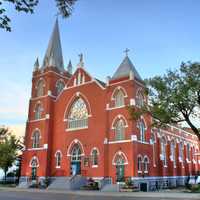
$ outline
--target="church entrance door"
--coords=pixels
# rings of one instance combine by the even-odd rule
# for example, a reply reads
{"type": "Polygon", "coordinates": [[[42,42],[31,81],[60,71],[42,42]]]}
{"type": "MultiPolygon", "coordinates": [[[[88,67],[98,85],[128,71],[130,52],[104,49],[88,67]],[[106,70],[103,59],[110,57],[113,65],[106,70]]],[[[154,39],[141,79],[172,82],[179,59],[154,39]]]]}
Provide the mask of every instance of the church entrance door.
{"type": "Polygon", "coordinates": [[[72,149],[71,154],[71,173],[73,176],[76,175],[81,174],[81,150],[79,145],[77,144],[75,144],[72,149]]]}

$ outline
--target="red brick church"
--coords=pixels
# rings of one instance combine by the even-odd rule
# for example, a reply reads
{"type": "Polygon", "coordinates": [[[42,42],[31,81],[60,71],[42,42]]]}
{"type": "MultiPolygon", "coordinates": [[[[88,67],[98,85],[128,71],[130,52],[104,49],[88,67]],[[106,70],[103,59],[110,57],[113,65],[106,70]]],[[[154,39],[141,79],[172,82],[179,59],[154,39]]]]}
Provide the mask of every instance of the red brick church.
{"type": "Polygon", "coordinates": [[[72,65],[70,61],[66,69],[64,67],[58,22],[56,21],[42,65],[36,60],[33,73],[32,82],[32,92],[30,100],[28,118],[26,127],[25,144],[25,148],[23,152],[20,185],[24,185],[34,180],[41,182],[48,178],[52,181],[49,187],[74,189],[83,184],[89,177],[100,183],[102,187],[109,184],[113,185],[120,182],[123,183],[128,177],[139,187],[145,187],[150,190],[156,187],[167,187],[180,185],[184,184],[188,176],[192,177],[200,168],[200,158],[198,158],[199,146],[198,138],[193,134],[178,127],[168,125],[166,129],[161,129],[151,128],[151,117],[147,115],[143,116],[137,121],[131,120],[127,107],[128,105],[140,107],[149,100],[144,92],[146,86],[127,54],[112,76],[108,77],[106,82],[101,81],[90,75],[84,63],[82,53],[80,56],[80,60],[76,68],[75,72],[72,72],[72,65]]]}

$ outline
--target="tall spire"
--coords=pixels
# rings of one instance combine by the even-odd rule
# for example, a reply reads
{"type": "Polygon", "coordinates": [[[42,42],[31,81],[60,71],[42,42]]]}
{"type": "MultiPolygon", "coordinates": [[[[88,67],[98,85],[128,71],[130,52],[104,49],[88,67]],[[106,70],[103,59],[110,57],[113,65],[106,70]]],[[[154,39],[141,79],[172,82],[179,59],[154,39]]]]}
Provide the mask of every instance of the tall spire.
{"type": "Polygon", "coordinates": [[[48,66],[54,66],[58,68],[59,70],[63,71],[64,69],[63,58],[62,54],[62,50],[60,38],[59,27],[58,23],[58,19],[56,19],[56,20],[53,31],[51,37],[49,41],[48,48],[47,48],[43,62],[42,68],[44,68],[48,66]]]}

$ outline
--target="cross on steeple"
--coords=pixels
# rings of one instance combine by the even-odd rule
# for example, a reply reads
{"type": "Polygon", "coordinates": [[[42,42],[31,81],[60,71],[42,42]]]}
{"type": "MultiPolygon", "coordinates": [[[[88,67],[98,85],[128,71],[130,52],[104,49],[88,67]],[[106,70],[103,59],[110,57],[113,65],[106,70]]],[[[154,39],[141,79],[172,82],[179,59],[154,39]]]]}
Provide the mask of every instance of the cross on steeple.
{"type": "Polygon", "coordinates": [[[130,51],[127,47],[124,51],[125,55],[128,56],[128,52],[130,51]]]}

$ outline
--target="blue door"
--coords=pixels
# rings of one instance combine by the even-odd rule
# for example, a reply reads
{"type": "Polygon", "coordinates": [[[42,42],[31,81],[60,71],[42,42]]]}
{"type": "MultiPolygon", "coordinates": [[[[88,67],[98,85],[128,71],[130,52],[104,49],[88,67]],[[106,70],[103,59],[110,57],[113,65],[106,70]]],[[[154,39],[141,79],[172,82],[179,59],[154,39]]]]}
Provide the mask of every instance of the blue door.
{"type": "Polygon", "coordinates": [[[73,176],[79,174],[81,174],[81,162],[72,162],[71,165],[72,174],[73,176]]]}

